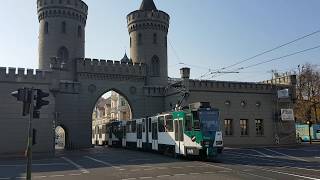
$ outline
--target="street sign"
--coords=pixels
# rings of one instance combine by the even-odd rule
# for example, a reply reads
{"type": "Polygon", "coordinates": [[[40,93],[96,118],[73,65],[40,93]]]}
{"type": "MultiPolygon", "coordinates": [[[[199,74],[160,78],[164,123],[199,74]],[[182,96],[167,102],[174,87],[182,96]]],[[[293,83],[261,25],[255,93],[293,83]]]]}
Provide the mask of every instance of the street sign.
{"type": "Polygon", "coordinates": [[[296,120],[294,118],[294,114],[293,109],[281,109],[281,117],[282,121],[292,121],[296,120]]]}
{"type": "Polygon", "coordinates": [[[289,98],[289,89],[281,89],[283,90],[278,90],[277,95],[278,93],[278,98],[280,99],[285,98],[289,98]]]}

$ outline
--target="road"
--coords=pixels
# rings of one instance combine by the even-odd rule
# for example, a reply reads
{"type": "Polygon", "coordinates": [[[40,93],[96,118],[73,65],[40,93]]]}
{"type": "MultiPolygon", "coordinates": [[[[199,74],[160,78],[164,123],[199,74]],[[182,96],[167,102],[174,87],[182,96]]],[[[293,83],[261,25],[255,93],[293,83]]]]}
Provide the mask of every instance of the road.
{"type": "MultiPolygon", "coordinates": [[[[161,180],[172,179],[177,180],[181,179],[185,180],[194,179],[201,180],[228,179],[232,180],[241,179],[251,180],[262,179],[269,180],[278,179],[282,180],[287,179],[299,179],[320,180],[320,146],[317,145],[302,147],[262,148],[247,148],[243,149],[239,148],[226,148],[223,154],[217,162],[204,162],[196,160],[177,159],[170,157],[154,153],[112,148],[102,147],[80,151],[70,152],[64,152],[52,158],[39,157],[34,159],[33,164],[33,179],[67,180],[137,180],[154,179],[161,180]]],[[[0,180],[24,179],[25,175],[25,159],[0,159],[0,180]]]]}

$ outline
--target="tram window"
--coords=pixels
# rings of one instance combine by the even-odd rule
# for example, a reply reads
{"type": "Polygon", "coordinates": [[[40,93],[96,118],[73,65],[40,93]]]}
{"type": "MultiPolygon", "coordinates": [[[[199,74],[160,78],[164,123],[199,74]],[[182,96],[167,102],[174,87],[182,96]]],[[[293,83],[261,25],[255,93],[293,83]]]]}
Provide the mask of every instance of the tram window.
{"type": "Polygon", "coordinates": [[[142,128],[144,133],[146,130],[145,126],[146,128],[146,123],[144,118],[142,121],[142,128]]]}
{"type": "Polygon", "coordinates": [[[158,138],[158,134],[157,123],[152,123],[152,139],[155,140],[158,138]]]}
{"type": "Polygon", "coordinates": [[[135,133],[136,131],[136,121],[132,121],[131,127],[132,133],[135,133]]]}
{"type": "Polygon", "coordinates": [[[193,121],[194,125],[194,131],[200,131],[200,122],[199,115],[197,111],[192,111],[193,120],[194,122],[193,121]]]}
{"type": "Polygon", "coordinates": [[[159,116],[158,119],[159,127],[158,125],[159,132],[165,132],[165,131],[164,116],[159,116]]]}
{"type": "Polygon", "coordinates": [[[192,119],[191,115],[186,115],[185,120],[185,130],[188,131],[192,131],[192,119]]]}
{"type": "Polygon", "coordinates": [[[150,117],[148,123],[149,129],[148,127],[150,133],[151,131],[151,119],[150,117]]]}
{"type": "Polygon", "coordinates": [[[166,132],[173,132],[173,119],[172,115],[167,115],[165,118],[165,124],[166,132]]]}
{"type": "Polygon", "coordinates": [[[130,133],[131,129],[131,121],[128,121],[126,125],[126,132],[129,133],[130,133]]]}

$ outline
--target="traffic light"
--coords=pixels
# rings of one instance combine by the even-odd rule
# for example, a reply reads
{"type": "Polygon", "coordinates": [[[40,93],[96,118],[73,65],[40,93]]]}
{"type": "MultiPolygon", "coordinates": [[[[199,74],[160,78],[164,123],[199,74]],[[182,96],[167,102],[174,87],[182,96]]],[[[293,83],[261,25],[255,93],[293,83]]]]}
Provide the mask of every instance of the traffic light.
{"type": "Polygon", "coordinates": [[[42,99],[45,98],[49,96],[49,93],[43,92],[42,90],[38,89],[36,89],[36,104],[34,110],[38,110],[41,109],[42,106],[45,106],[49,104],[49,101],[45,100],[42,99]]]}
{"type": "Polygon", "coordinates": [[[25,116],[29,114],[30,110],[32,91],[31,89],[25,88],[21,88],[16,91],[12,92],[11,95],[16,98],[17,98],[18,101],[22,101],[23,103],[22,111],[22,115],[25,116]]]}

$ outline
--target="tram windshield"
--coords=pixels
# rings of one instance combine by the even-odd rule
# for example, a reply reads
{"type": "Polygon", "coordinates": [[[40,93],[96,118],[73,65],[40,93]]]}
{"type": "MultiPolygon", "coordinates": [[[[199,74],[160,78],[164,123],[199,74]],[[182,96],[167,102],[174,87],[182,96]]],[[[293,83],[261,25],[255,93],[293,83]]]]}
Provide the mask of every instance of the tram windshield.
{"type": "Polygon", "coordinates": [[[215,132],[218,131],[219,131],[220,127],[219,116],[219,112],[217,111],[199,111],[199,115],[201,123],[201,129],[203,132],[205,136],[215,136],[215,132]]]}

